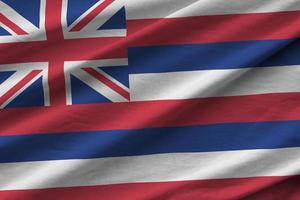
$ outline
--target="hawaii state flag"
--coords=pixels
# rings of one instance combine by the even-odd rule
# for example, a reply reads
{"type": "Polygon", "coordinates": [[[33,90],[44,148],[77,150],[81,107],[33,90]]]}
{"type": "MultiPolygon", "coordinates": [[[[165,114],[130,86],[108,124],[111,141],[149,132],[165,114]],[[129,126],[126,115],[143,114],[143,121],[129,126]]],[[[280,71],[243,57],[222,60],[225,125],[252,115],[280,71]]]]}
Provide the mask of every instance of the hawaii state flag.
{"type": "Polygon", "coordinates": [[[0,200],[225,200],[248,199],[271,200],[275,199],[300,200],[300,0],[0,0],[0,200]]]}

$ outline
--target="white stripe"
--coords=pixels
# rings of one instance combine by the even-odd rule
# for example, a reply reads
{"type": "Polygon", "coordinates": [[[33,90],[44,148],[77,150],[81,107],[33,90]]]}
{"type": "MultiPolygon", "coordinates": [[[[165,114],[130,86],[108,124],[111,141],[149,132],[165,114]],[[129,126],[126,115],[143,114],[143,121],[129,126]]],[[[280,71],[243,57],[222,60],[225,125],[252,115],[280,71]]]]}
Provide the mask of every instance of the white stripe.
{"type": "Polygon", "coordinates": [[[272,93],[297,92],[300,92],[300,66],[285,66],[281,67],[271,67],[249,68],[242,69],[210,70],[179,72],[148,74],[132,74],[129,76],[130,90],[130,96],[132,101],[154,100],[175,99],[185,99],[209,97],[230,96],[248,95],[272,93]]]}
{"type": "Polygon", "coordinates": [[[65,69],[66,71],[70,71],[75,70],[79,68],[90,67],[104,67],[123,66],[128,66],[128,59],[126,58],[118,58],[116,59],[108,59],[94,60],[76,61],[69,61],[65,62],[65,69]]]}
{"type": "Polygon", "coordinates": [[[260,150],[228,151],[224,152],[192,153],[164,154],[144,156],[122,157],[79,160],[66,160],[46,161],[30,162],[8,163],[0,164],[0,171],[1,177],[0,186],[0,190],[29,189],[63,187],[96,185],[126,183],[149,182],[177,181],[192,180],[230,178],[252,177],[263,176],[281,176],[296,175],[300,173],[300,148],[286,148],[288,149],[260,150]]]}
{"type": "Polygon", "coordinates": [[[113,29],[109,30],[84,30],[76,32],[72,32],[64,31],[64,35],[66,39],[70,39],[85,38],[105,37],[122,37],[126,36],[126,30],[124,29],[113,29]]]}
{"type": "Polygon", "coordinates": [[[282,11],[287,11],[300,10],[300,0],[127,0],[126,3],[127,19],[142,19],[153,18],[176,17],[198,16],[209,15],[227,14],[248,13],[275,12],[282,11]]]}
{"type": "Polygon", "coordinates": [[[40,20],[39,24],[39,28],[45,35],[45,27],[46,15],[45,17],[46,11],[46,0],[40,0],[40,15],[39,22],[40,20]]]}

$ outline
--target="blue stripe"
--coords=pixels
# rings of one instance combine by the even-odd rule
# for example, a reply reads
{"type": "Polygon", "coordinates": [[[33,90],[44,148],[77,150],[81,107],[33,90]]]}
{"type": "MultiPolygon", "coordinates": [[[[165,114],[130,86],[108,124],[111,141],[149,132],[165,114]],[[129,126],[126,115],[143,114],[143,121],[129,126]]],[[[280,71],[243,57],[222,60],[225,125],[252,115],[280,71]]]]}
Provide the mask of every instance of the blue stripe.
{"type": "Polygon", "coordinates": [[[152,154],[178,152],[203,152],[250,149],[267,149],[291,147],[300,147],[300,121],[289,121],[285,122],[251,123],[209,125],[169,128],[163,128],[132,130],[105,131],[39,135],[15,136],[4,136],[0,137],[0,162],[11,162],[30,161],[49,160],[72,159],[82,159],[108,157],[123,156],[145,155],[152,154]]]}
{"type": "Polygon", "coordinates": [[[145,47],[134,47],[129,49],[129,67],[120,69],[120,70],[129,74],[144,73],[153,73],[179,71],[198,70],[221,69],[227,69],[251,67],[296,65],[300,64],[300,39],[296,39],[294,40],[275,40],[255,41],[233,42],[224,43],[202,44],[180,45],[159,46],[145,47]]]}

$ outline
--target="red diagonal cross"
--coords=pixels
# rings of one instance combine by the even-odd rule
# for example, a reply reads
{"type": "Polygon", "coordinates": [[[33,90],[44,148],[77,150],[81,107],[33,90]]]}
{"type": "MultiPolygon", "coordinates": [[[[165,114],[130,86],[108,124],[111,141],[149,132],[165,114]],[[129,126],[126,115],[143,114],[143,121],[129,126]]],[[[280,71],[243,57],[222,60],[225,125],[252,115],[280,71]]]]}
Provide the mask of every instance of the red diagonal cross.
{"type": "MultiPolygon", "coordinates": [[[[125,46],[125,37],[88,38],[74,39],[64,39],[61,22],[62,0],[46,0],[46,14],[45,12],[46,19],[45,23],[47,40],[45,41],[24,42],[0,44],[0,64],[20,63],[37,62],[49,62],[49,68],[48,81],[50,92],[50,102],[51,106],[66,105],[66,94],[64,72],[64,62],[67,61],[92,60],[100,59],[119,58],[127,58],[127,52],[125,46]]],[[[112,2],[111,0],[107,0],[104,2],[112,2]]],[[[102,10],[98,8],[99,13],[102,10]]]]}

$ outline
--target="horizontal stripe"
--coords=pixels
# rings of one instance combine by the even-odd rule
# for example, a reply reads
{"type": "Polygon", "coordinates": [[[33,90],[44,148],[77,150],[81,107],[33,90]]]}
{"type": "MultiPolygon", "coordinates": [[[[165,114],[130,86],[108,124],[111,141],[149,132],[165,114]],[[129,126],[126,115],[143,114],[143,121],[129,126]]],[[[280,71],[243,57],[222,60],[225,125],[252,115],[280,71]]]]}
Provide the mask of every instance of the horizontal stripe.
{"type": "Polygon", "coordinates": [[[300,59],[298,55],[300,48],[300,39],[251,41],[203,44],[173,45],[146,47],[132,47],[135,40],[139,38],[134,36],[128,39],[120,38],[115,39],[111,38],[97,39],[89,38],[76,41],[71,39],[59,44],[64,47],[52,52],[40,50],[52,44],[45,42],[27,42],[23,44],[13,43],[15,44],[0,44],[0,50],[7,53],[0,55],[0,64],[17,63],[25,63],[29,60],[33,62],[42,62],[54,56],[59,60],[67,60],[71,61],[78,60],[103,59],[127,57],[127,53],[126,49],[129,47],[128,53],[129,67],[118,69],[117,74],[151,73],[175,71],[228,68],[258,67],[261,66],[279,66],[300,64],[300,59]],[[26,51],[29,47],[35,53],[29,55],[26,51]],[[90,52],[89,49],[97,49],[99,45],[103,47],[99,50],[90,52]],[[17,57],[14,55],[27,55],[17,57]]]}
{"type": "Polygon", "coordinates": [[[126,15],[128,19],[137,19],[154,18],[177,17],[195,16],[206,15],[230,14],[237,13],[249,13],[270,12],[287,11],[296,10],[300,10],[299,0],[253,0],[249,1],[231,0],[185,0],[186,1],[178,0],[170,0],[166,1],[156,0],[129,0],[125,1],[126,5],[126,15]]]}
{"type": "Polygon", "coordinates": [[[46,189],[24,190],[0,191],[0,198],[7,200],[32,200],[33,198],[47,200],[71,200],[94,199],[96,195],[100,197],[105,196],[105,200],[119,200],[121,196],[123,200],[129,200],[162,199],[185,200],[197,199],[202,200],[246,199],[257,200],[273,200],[275,195],[279,199],[297,199],[300,194],[300,176],[278,176],[276,177],[262,177],[246,178],[224,179],[185,181],[146,183],[138,183],[94,186],[76,187],[46,189]]]}
{"type": "Polygon", "coordinates": [[[206,70],[183,72],[178,72],[147,74],[138,74],[130,75],[130,93],[132,102],[133,101],[164,100],[165,99],[184,99],[209,97],[226,96],[234,96],[260,94],[269,93],[300,92],[300,81],[299,77],[300,71],[300,65],[297,66],[269,67],[254,68],[215,70],[206,70]]]}
{"type": "Polygon", "coordinates": [[[162,46],[140,47],[129,48],[129,67],[120,69],[120,73],[136,74],[139,73],[158,73],[163,72],[186,71],[195,70],[228,69],[254,67],[279,66],[292,65],[300,65],[300,59],[299,55],[300,47],[300,39],[296,39],[294,40],[275,40],[253,41],[223,43],[203,44],[177,45],[162,46]]]}
{"type": "Polygon", "coordinates": [[[296,133],[300,128],[300,121],[290,121],[286,122],[244,123],[181,127],[132,130],[106,131],[56,134],[19,136],[8,136],[0,138],[0,163],[29,161],[50,160],[77,159],[82,159],[108,157],[129,156],[181,152],[204,152],[251,149],[268,149],[290,147],[300,147],[300,135],[296,133]]]}
{"type": "Polygon", "coordinates": [[[254,40],[290,39],[300,37],[300,23],[298,19],[300,18],[300,11],[295,11],[293,12],[265,13],[247,14],[224,15],[210,16],[202,16],[182,18],[165,18],[155,19],[133,20],[127,21],[127,27],[129,40],[132,40],[131,46],[162,45],[163,44],[184,44],[203,43],[220,42],[254,40]]]}
{"type": "Polygon", "coordinates": [[[300,148],[291,148],[289,149],[263,150],[233,151],[221,152],[178,154],[166,154],[132,157],[79,160],[46,161],[36,162],[28,162],[0,164],[0,171],[1,177],[0,190],[31,189],[79,186],[101,185],[125,183],[156,182],[213,179],[250,177],[269,176],[283,176],[296,175],[300,173],[300,148]]]}
{"type": "Polygon", "coordinates": [[[18,63],[39,62],[43,62],[51,60],[55,57],[58,61],[68,61],[89,60],[93,60],[115,58],[123,58],[127,57],[127,53],[125,47],[118,44],[125,41],[120,37],[112,38],[101,38],[91,38],[71,39],[60,41],[60,43],[56,44],[50,41],[23,42],[15,43],[8,43],[0,44],[0,51],[5,52],[5,54],[0,54],[0,64],[18,63]],[[49,52],[49,48],[54,50],[50,51],[49,52]],[[29,54],[28,49],[31,49],[29,54]]]}
{"type": "Polygon", "coordinates": [[[291,120],[300,120],[300,105],[299,101],[300,97],[300,93],[287,93],[285,94],[272,94],[248,96],[226,97],[200,99],[180,100],[173,100],[142,102],[79,105],[56,107],[48,107],[17,109],[9,109],[1,110],[0,115],[1,126],[0,133],[1,136],[8,135],[58,133],[66,132],[131,129],[135,129],[159,127],[166,127],[207,124],[241,122],[255,122],[268,121],[291,120]]]}

